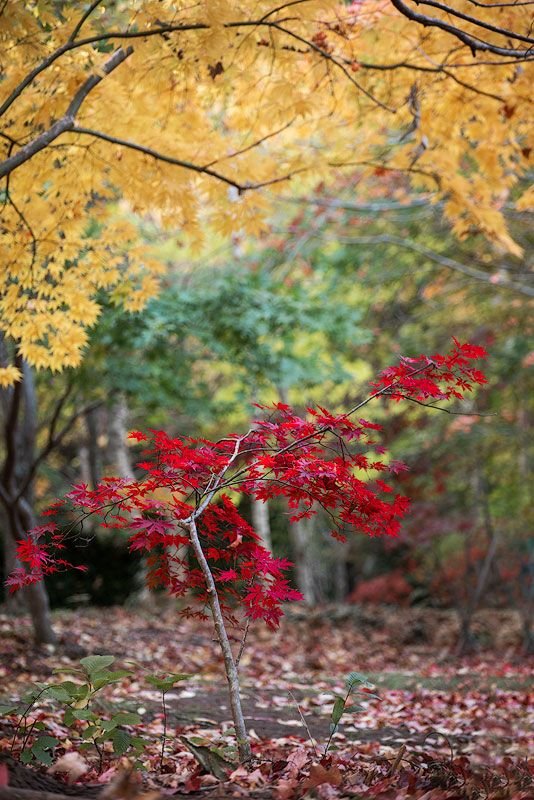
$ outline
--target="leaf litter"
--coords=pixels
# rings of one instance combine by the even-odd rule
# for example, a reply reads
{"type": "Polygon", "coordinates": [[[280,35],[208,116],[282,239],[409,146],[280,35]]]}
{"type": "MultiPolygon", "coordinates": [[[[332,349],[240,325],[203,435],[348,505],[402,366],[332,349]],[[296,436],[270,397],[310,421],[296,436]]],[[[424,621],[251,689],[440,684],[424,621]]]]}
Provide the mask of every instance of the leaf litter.
{"type": "MultiPolygon", "coordinates": [[[[401,632],[411,623],[409,609],[370,612],[375,624],[359,624],[357,618],[338,621],[291,613],[275,633],[252,625],[240,666],[245,714],[255,760],[249,765],[236,766],[230,708],[216,643],[208,623],[183,619],[171,608],[150,612],[115,608],[56,613],[56,626],[63,645],[33,650],[27,647],[31,632],[27,624],[0,615],[0,703],[19,697],[36,681],[53,681],[53,670],[75,666],[85,654],[114,654],[114,669],[127,669],[133,674],[104,689],[102,705],[137,712],[142,722],[125,728],[147,741],[138,761],[145,785],[158,791],[207,797],[270,797],[279,800],[307,797],[334,800],[338,797],[435,800],[468,799],[525,800],[534,796],[532,746],[533,699],[531,693],[532,661],[520,657],[512,636],[507,651],[493,645],[474,656],[458,658],[449,655],[454,642],[454,616],[431,610],[419,611],[431,633],[420,645],[404,644],[401,632]],[[356,670],[370,682],[357,697],[358,711],[344,714],[325,754],[335,697],[346,691],[346,677],[356,670]],[[160,693],[148,679],[156,667],[158,676],[189,672],[193,677],[173,687],[166,695],[167,727],[163,759],[160,750],[164,724],[160,693]],[[449,649],[439,637],[449,630],[449,649]]],[[[54,748],[55,772],[64,764],[68,779],[107,783],[119,770],[119,759],[109,746],[100,769],[96,752],[77,753],[77,743],[52,702],[45,702],[34,710],[46,732],[60,741],[54,748]]],[[[6,714],[0,723],[0,749],[17,751],[16,717],[6,714]]],[[[515,623],[511,612],[501,620],[511,630],[515,623]]],[[[235,630],[236,650],[241,633],[235,630]]]]}

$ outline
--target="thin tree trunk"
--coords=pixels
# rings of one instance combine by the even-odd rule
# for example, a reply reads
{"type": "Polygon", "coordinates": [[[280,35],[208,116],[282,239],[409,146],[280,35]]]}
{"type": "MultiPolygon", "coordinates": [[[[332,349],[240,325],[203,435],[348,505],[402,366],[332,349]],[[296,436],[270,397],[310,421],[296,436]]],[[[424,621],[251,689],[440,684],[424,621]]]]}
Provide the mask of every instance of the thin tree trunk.
{"type": "Polygon", "coordinates": [[[108,460],[113,466],[113,473],[130,481],[135,481],[135,475],[131,463],[129,452],[126,443],[128,432],[128,422],[129,412],[125,397],[121,393],[109,408],[108,415],[108,460]]]}
{"type": "MultiPolygon", "coordinates": [[[[269,505],[268,501],[263,501],[251,496],[251,508],[252,526],[261,539],[263,545],[268,551],[272,553],[272,541],[269,511],[269,505]]],[[[252,402],[257,404],[258,400],[255,391],[252,396],[252,402]]],[[[251,420],[252,427],[254,420],[251,420]]]]}
{"type": "Polygon", "coordinates": [[[334,563],[332,572],[334,578],[333,595],[336,603],[341,603],[345,602],[349,591],[349,584],[347,566],[347,559],[348,543],[330,538],[329,544],[332,550],[334,563]]]}
{"type": "Polygon", "coordinates": [[[523,643],[523,650],[526,655],[532,655],[534,652],[534,634],[532,626],[534,611],[534,552],[531,550],[525,563],[521,565],[519,579],[519,597],[520,613],[522,621],[523,643]]]}
{"type": "Polygon", "coordinates": [[[98,411],[95,409],[90,409],[85,412],[85,418],[87,434],[87,464],[90,480],[90,486],[95,489],[100,480],[102,470],[99,446],[98,441],[98,411]]]}
{"type": "MultiPolygon", "coordinates": [[[[530,539],[526,544],[527,553],[525,560],[520,566],[517,596],[520,616],[522,621],[523,639],[523,650],[526,655],[532,655],[534,651],[534,634],[532,626],[534,613],[534,545],[530,539]]],[[[532,416],[525,400],[529,393],[525,391],[521,396],[522,400],[518,413],[518,426],[520,433],[518,444],[518,468],[521,482],[527,487],[531,485],[532,475],[531,449],[528,444],[531,442],[532,416]]]]}
{"type": "MultiPolygon", "coordinates": [[[[3,577],[4,581],[15,569],[22,567],[16,556],[16,542],[10,532],[8,519],[6,514],[2,514],[2,521],[3,562],[3,577]]],[[[26,609],[26,605],[21,591],[12,593],[10,592],[5,593],[4,600],[5,611],[11,615],[19,615],[24,613],[26,609]]]]}
{"type": "MultiPolygon", "coordinates": [[[[107,449],[107,462],[112,474],[130,481],[135,481],[135,474],[132,466],[129,449],[126,443],[128,434],[129,410],[125,396],[120,392],[108,408],[107,423],[108,440],[107,449]]],[[[145,558],[142,558],[136,580],[140,588],[135,587],[128,601],[148,607],[153,605],[153,594],[147,586],[147,578],[148,570],[145,558]]]]}
{"type": "Polygon", "coordinates": [[[474,614],[478,608],[487,585],[492,565],[496,554],[498,537],[494,527],[489,506],[489,502],[487,482],[481,471],[481,467],[477,464],[475,472],[477,498],[487,542],[487,550],[481,566],[477,571],[475,585],[468,600],[460,610],[461,627],[458,648],[458,652],[463,655],[472,651],[475,645],[471,631],[471,627],[474,614]]]}
{"type": "Polygon", "coordinates": [[[192,547],[204,577],[208,594],[208,600],[217,636],[222,653],[229,690],[230,701],[235,729],[240,760],[245,763],[251,759],[251,749],[247,730],[242,711],[238,670],[226,629],[218,595],[214,579],[200,542],[194,518],[188,525],[188,529],[192,547]]]}

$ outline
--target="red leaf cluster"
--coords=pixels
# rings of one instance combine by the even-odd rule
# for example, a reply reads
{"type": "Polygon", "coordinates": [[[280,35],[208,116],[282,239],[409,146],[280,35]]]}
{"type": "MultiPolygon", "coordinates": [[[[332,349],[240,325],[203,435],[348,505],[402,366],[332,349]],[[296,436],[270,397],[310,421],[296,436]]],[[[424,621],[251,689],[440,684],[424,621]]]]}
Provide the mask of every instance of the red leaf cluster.
{"type": "Polygon", "coordinates": [[[414,400],[462,398],[474,385],[485,383],[485,377],[471,366],[471,362],[486,355],[482,348],[454,341],[454,349],[445,356],[402,358],[400,364],[382,371],[372,395],[346,414],[333,414],[323,407],[309,408],[303,417],[283,403],[261,410],[263,415],[244,436],[231,435],[218,441],[169,436],[165,431],[134,432],[129,436],[146,446],[139,467],[143,474],[137,481],[106,477],[93,491],[83,484],[74,486],[63,502],[54,504],[49,514],[59,518],[67,508],[79,515],[69,524],[52,522],[34,529],[18,546],[18,559],[25,565],[7,580],[11,590],[71,565],[56,556],[65,537],[71,534],[85,518],[97,514],[103,526],[129,531],[131,549],[148,553],[150,586],[163,586],[176,596],[193,595],[203,608],[208,598],[203,571],[189,548],[191,525],[195,526],[214,577],[223,608],[228,615],[236,603],[242,603],[249,618],[261,618],[274,628],[281,617],[281,602],[299,599],[284,575],[290,563],[273,557],[261,544],[258,536],[237,508],[243,494],[261,501],[282,497],[287,503],[292,521],[315,515],[321,510],[332,535],[343,540],[350,529],[372,536],[397,536],[410,501],[394,491],[387,479],[405,468],[401,462],[383,460],[384,447],[376,438],[381,426],[357,416],[357,411],[377,396],[414,400]]]}

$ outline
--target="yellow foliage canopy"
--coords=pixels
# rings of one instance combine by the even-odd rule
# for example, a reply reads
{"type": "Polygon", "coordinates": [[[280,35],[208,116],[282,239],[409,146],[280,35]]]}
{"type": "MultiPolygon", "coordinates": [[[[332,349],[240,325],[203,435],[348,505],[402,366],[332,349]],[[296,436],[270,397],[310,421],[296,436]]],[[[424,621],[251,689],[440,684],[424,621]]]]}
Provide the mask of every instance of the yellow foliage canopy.
{"type": "MultiPolygon", "coordinates": [[[[416,187],[446,199],[446,213],[459,236],[478,230],[511,252],[519,251],[508,235],[500,209],[525,171],[532,146],[531,88],[533,63],[528,59],[529,6],[507,6],[478,10],[484,36],[494,49],[476,51],[469,38],[482,30],[461,16],[465,40],[452,35],[439,21],[450,19],[435,2],[427,1],[436,25],[407,18],[403,0],[362,0],[349,5],[327,0],[299,0],[282,4],[267,0],[207,0],[193,4],[180,0],[75,3],[6,0],[0,18],[0,160],[2,218],[0,304],[1,330],[17,341],[20,354],[35,366],[57,369],[78,364],[89,327],[97,320],[101,290],[134,311],[156,291],[162,267],[136,239],[136,227],[110,213],[110,201],[122,198],[134,212],[156,214],[161,223],[200,244],[205,230],[259,234],[273,198],[279,193],[302,192],[356,168],[365,176],[387,168],[409,172],[416,187]],[[502,48],[495,26],[518,33],[513,45],[502,48]]],[[[461,0],[454,5],[461,15],[472,14],[474,4],[461,0]]],[[[4,374],[3,383],[17,376],[4,374]]]]}

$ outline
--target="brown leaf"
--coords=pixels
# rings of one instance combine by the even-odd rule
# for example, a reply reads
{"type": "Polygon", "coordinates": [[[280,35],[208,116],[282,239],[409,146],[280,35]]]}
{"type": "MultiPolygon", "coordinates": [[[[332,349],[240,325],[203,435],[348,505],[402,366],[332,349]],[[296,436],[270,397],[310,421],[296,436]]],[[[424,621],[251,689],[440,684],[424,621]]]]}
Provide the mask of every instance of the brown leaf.
{"type": "Polygon", "coordinates": [[[311,765],[309,777],[303,781],[302,786],[305,789],[313,788],[326,783],[335,786],[339,786],[342,782],[343,778],[339,769],[336,765],[329,767],[325,767],[319,764],[311,765]]]}

